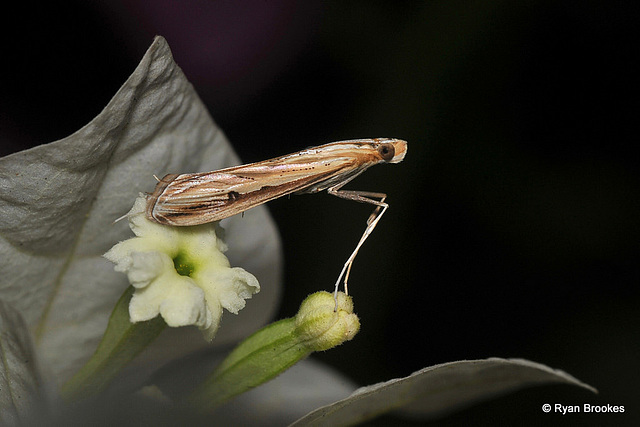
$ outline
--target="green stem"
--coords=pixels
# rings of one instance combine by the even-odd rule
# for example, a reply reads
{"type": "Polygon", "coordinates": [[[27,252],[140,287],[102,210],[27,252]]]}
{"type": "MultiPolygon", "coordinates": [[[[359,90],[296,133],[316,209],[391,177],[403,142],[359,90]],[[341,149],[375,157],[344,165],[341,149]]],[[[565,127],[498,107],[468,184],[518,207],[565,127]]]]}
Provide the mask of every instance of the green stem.
{"type": "Polygon", "coordinates": [[[336,311],[334,296],[326,292],[317,292],[304,300],[296,317],[284,319],[266,326],[239,344],[215,370],[183,403],[202,411],[209,411],[233,397],[272,379],[315,351],[327,350],[353,338],[359,329],[360,323],[353,311],[352,300],[343,293],[338,294],[338,307],[336,311]]]}
{"type": "Polygon", "coordinates": [[[209,411],[229,399],[273,378],[313,352],[306,345],[298,340],[295,335],[295,318],[287,318],[271,324],[252,335],[235,348],[207,380],[200,385],[187,399],[187,404],[204,411],[209,411]]]}
{"type": "Polygon", "coordinates": [[[159,316],[147,322],[131,323],[129,319],[129,303],[134,291],[133,287],[129,286],[118,301],[110,317],[107,329],[96,351],[86,364],[69,380],[64,384],[61,390],[62,397],[67,401],[74,401],[93,396],[104,390],[120,371],[124,367],[152,342],[164,329],[167,323],[159,316]]]}

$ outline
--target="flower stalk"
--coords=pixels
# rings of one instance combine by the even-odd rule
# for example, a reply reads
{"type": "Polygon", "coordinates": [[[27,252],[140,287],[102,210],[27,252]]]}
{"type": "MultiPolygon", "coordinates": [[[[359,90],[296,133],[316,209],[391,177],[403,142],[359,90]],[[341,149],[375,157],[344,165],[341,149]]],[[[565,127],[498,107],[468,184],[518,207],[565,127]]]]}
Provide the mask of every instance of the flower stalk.
{"type": "Polygon", "coordinates": [[[336,311],[333,294],[324,291],[312,294],[304,300],[296,316],[275,322],[258,331],[238,345],[205,381],[186,399],[186,403],[202,411],[209,411],[233,397],[272,379],[315,351],[324,351],[339,345],[353,338],[358,331],[360,324],[358,318],[353,312],[353,306],[351,298],[343,293],[338,293],[338,307],[336,311]]]}
{"type": "Polygon", "coordinates": [[[158,317],[145,322],[131,323],[129,319],[129,304],[134,291],[133,287],[129,286],[120,298],[113,310],[105,333],[96,351],[85,365],[69,380],[62,386],[61,395],[65,401],[76,401],[94,396],[103,391],[120,371],[125,366],[152,342],[165,328],[166,324],[162,318],[158,317]]]}

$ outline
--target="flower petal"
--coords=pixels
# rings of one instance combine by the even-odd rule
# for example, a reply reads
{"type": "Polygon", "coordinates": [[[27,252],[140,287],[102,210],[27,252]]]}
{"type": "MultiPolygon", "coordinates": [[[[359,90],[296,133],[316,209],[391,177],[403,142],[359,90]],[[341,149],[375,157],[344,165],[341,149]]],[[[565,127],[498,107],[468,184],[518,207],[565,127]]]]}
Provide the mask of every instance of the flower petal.
{"type": "Polygon", "coordinates": [[[147,287],[154,279],[173,268],[171,261],[168,256],[163,256],[164,254],[157,252],[134,252],[130,254],[131,263],[127,272],[130,283],[137,288],[147,287]]]}
{"type": "Polygon", "coordinates": [[[160,305],[160,313],[170,327],[176,327],[193,325],[202,329],[207,328],[212,324],[212,315],[205,302],[204,296],[204,292],[191,280],[184,278],[181,282],[173,284],[171,288],[160,305]]]}
{"type": "Polygon", "coordinates": [[[250,299],[254,293],[259,292],[260,288],[258,281],[254,276],[243,269],[239,267],[233,268],[218,272],[215,276],[217,282],[226,284],[225,289],[220,289],[218,298],[222,306],[230,312],[236,314],[246,306],[246,299],[250,299]]]}

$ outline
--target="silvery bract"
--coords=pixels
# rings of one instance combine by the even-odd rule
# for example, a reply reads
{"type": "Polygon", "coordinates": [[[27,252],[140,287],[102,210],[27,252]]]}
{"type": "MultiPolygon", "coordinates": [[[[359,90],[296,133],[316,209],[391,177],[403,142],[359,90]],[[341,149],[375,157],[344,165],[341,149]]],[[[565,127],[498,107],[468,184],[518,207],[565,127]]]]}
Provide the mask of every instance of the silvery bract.
{"type": "MultiPolygon", "coordinates": [[[[21,313],[33,337],[37,353],[48,378],[58,384],[69,378],[93,352],[106,327],[109,314],[118,298],[129,284],[125,275],[114,271],[112,264],[101,256],[115,244],[132,236],[126,221],[112,222],[130,209],[139,192],[152,191],[156,182],[153,176],[178,171],[206,171],[240,163],[223,134],[214,123],[192,87],[174,61],[164,39],[157,38],[135,71],[100,114],[86,126],[67,138],[0,159],[0,255],[0,298],[21,313]]],[[[277,230],[264,208],[258,208],[224,222],[229,250],[227,254],[233,265],[241,265],[257,277],[263,290],[245,309],[242,316],[227,316],[216,340],[222,346],[247,335],[266,322],[273,314],[280,287],[280,246],[277,230]]],[[[167,331],[137,361],[137,366],[146,371],[158,366],[150,360],[163,362],[207,345],[194,327],[167,331]]]]}

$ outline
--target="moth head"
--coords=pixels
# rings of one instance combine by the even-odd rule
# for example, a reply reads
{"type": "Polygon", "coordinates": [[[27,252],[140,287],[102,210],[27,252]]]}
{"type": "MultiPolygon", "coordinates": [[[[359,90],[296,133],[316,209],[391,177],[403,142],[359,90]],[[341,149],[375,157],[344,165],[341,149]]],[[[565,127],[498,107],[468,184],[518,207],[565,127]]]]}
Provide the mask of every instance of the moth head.
{"type": "Polygon", "coordinates": [[[375,140],[377,145],[376,148],[382,160],[388,163],[397,163],[401,162],[404,158],[406,154],[407,150],[407,142],[403,140],[396,139],[390,138],[380,138],[375,140]]]}

